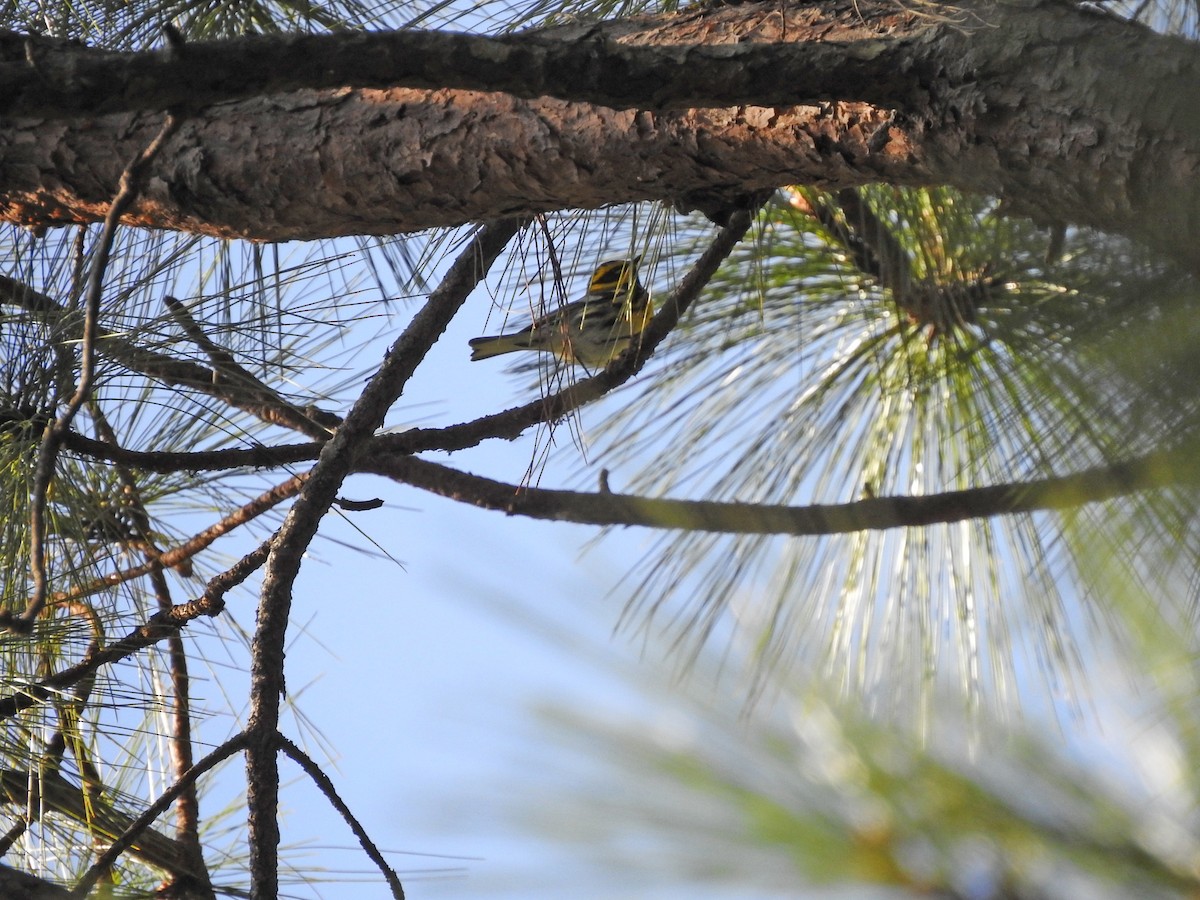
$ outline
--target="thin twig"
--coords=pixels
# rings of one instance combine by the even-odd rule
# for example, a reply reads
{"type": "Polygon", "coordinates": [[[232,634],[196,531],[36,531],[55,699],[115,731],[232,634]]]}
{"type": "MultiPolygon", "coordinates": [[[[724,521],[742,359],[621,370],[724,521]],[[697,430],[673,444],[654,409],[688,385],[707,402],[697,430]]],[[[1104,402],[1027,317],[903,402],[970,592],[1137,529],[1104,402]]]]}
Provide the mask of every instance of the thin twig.
{"type": "Polygon", "coordinates": [[[320,410],[303,408],[293,404],[238,363],[233,354],[216,344],[203,330],[183,303],[171,296],[164,296],[163,302],[191,340],[208,356],[213,369],[215,386],[224,381],[226,390],[233,395],[253,398],[257,404],[274,409],[273,423],[284,425],[320,441],[326,440],[339,423],[337,419],[320,410]]]}
{"type": "Polygon", "coordinates": [[[395,900],[404,900],[405,894],[400,880],[368,834],[338,793],[332,781],[314,760],[293,742],[281,734],[277,734],[276,738],[279,748],[304,770],[346,822],[354,833],[364,851],[380,870],[388,884],[395,900]]]}
{"type": "Polygon", "coordinates": [[[204,451],[139,451],[111,445],[72,431],[64,440],[64,448],[91,458],[131,466],[146,472],[171,473],[183,471],[215,471],[242,468],[273,468],[317,459],[323,442],[313,442],[204,451]]]}
{"type": "Polygon", "coordinates": [[[53,476],[58,452],[75,416],[89,396],[95,377],[95,347],[104,280],[115,234],[121,217],[135,199],[150,165],[180,124],[180,119],[173,113],[168,113],[159,132],[146,148],[127,166],[121,177],[119,189],[108,210],[91,270],[84,305],[85,316],[81,349],[80,374],[75,393],[55,422],[47,427],[40,447],[34,475],[30,516],[30,564],[33,587],[27,609],[19,617],[10,617],[5,624],[13,630],[27,632],[44,606],[48,593],[45,553],[47,492],[53,476]]]}
{"type": "Polygon", "coordinates": [[[225,607],[225,593],[241,583],[265,563],[271,545],[268,539],[229,569],[210,580],[203,595],[193,600],[173,606],[167,615],[159,612],[118,641],[91,655],[79,663],[0,699],[0,721],[8,719],[33,706],[94,675],[100,667],[125,659],[144,648],[165,639],[190,622],[202,616],[217,616],[225,607]]]}
{"type": "MultiPolygon", "coordinates": [[[[141,495],[140,485],[129,466],[119,463],[115,466],[122,489],[121,511],[125,513],[136,537],[136,547],[151,561],[161,557],[162,552],[153,536],[149,514],[141,495]]],[[[110,446],[118,446],[117,436],[100,404],[93,397],[88,404],[89,414],[103,442],[110,446]]],[[[191,558],[185,558],[176,564],[177,570],[186,577],[192,574],[191,558]]],[[[131,543],[123,540],[116,543],[131,543]]],[[[75,433],[69,431],[68,438],[75,433]]]]}
{"type": "Polygon", "coordinates": [[[120,834],[83,875],[72,890],[72,896],[81,900],[86,897],[98,879],[139,837],[176,799],[182,792],[194,784],[198,778],[231,756],[246,748],[246,733],[240,733],[222,744],[208,754],[186,772],[120,834]]]}
{"type": "MultiPolygon", "coordinates": [[[[192,768],[194,761],[191,726],[190,684],[186,650],[179,628],[167,636],[167,655],[171,681],[172,701],[170,709],[171,721],[171,733],[169,737],[169,750],[174,774],[179,780],[192,768]]],[[[199,832],[199,795],[194,781],[181,790],[176,802],[175,825],[175,838],[186,858],[184,871],[171,873],[177,877],[187,877],[195,894],[212,895],[212,889],[199,832]]],[[[156,569],[149,574],[159,605],[159,614],[170,615],[173,608],[166,577],[161,569],[156,569]]]]}

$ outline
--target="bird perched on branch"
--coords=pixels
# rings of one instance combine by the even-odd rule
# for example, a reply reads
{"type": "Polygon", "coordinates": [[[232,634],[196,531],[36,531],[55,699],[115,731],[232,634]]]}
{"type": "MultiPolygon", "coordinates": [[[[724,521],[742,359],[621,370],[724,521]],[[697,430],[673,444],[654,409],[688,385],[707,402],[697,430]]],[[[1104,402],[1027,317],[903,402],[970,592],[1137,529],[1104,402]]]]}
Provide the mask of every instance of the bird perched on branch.
{"type": "Polygon", "coordinates": [[[526,350],[552,353],[561,360],[591,368],[602,368],[629,348],[648,324],[653,314],[649,293],[638,280],[637,267],[640,256],[630,260],[611,260],[600,264],[592,275],[586,296],[536,319],[528,327],[512,333],[474,338],[468,342],[473,350],[471,360],[479,360],[506,353],[526,350]]]}

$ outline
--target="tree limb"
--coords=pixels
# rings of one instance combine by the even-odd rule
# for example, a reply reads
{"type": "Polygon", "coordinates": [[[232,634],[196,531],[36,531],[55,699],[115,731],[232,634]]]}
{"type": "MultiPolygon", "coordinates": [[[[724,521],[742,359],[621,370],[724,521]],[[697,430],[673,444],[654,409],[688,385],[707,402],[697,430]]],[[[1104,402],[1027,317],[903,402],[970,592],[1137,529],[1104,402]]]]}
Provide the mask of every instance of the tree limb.
{"type": "Polygon", "coordinates": [[[1190,445],[1121,462],[1092,468],[1070,475],[921,496],[878,497],[849,503],[796,507],[783,505],[659,499],[605,492],[592,494],[518,486],[466,473],[416,457],[374,455],[365,461],[361,471],[386,476],[445,497],[479,507],[532,518],[607,526],[617,525],[741,534],[824,535],[917,526],[1020,513],[1069,509],[1149,490],[1200,485],[1195,448],[1190,445]]]}
{"type": "Polygon", "coordinates": [[[898,66],[903,39],[885,33],[916,17],[899,7],[865,9],[871,17],[853,54],[832,43],[793,43],[751,47],[748,43],[684,42],[702,24],[719,33],[724,22],[741,16],[719,8],[623,21],[555,26],[493,37],[444,31],[350,32],[258,35],[145,52],[115,52],[42,36],[0,34],[0,116],[60,117],[160,110],[180,106],[192,109],[265,95],[308,89],[371,88],[454,89],[505,93],[528,100],[545,96],[612,107],[662,110],[746,104],[783,105],[846,97],[887,104],[921,89],[919,74],[898,66]]]}
{"type": "Polygon", "coordinates": [[[278,732],[279,698],[284,686],[284,642],[290,610],[292,585],[298,575],[301,559],[367,440],[382,424],[384,417],[430,349],[521,225],[520,220],[506,220],[483,226],[451,266],[441,284],[386,353],[384,361],[329,442],[325,444],[305,486],[273,541],[264,572],[255,632],[251,647],[251,711],[247,727],[247,767],[251,892],[253,900],[273,899],[278,893],[277,851],[280,836],[277,816],[279,781],[276,738],[278,732]]]}
{"type": "MultiPolygon", "coordinates": [[[[271,94],[209,108],[192,118],[170,146],[173,167],[149,186],[127,223],[234,237],[281,240],[352,234],[385,234],[569,208],[594,208],[620,202],[675,199],[714,189],[753,191],[800,182],[834,189],[882,181],[909,186],[945,185],[1005,199],[1009,210],[1045,223],[1068,222],[1125,234],[1200,269],[1200,251],[1190,239],[1200,219],[1200,123],[1177,98],[1200,95],[1197,45],[1053,0],[1016,4],[977,0],[969,8],[986,27],[971,30],[959,22],[911,13],[883,0],[794,3],[756,3],[608,23],[612,36],[571,67],[600,73],[611,43],[660,54],[668,44],[704,47],[668,78],[671,85],[738,82],[725,62],[790,92],[789,97],[740,95],[737,105],[648,111],[668,93],[644,83],[635,111],[555,98],[524,99],[511,93],[395,88],[271,94]],[[784,79],[777,55],[792,52],[808,66],[818,53],[821,69],[784,79]]],[[[0,131],[0,218],[36,227],[97,219],[131,141],[144,140],[148,112],[76,120],[10,119],[0,131]],[[62,159],[88,159],[89,167],[64,166],[62,159]]],[[[29,68],[20,42],[18,67],[29,68]]]]}

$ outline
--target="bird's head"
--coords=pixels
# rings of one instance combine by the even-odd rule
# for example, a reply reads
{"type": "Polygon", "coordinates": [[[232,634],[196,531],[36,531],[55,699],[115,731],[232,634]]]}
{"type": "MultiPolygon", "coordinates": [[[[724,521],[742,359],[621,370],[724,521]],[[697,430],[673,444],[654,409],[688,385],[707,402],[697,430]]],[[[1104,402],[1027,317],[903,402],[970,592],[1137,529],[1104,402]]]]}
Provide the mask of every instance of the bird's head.
{"type": "Polygon", "coordinates": [[[641,288],[637,274],[637,265],[641,258],[640,255],[632,259],[612,260],[601,263],[594,272],[589,283],[588,293],[594,295],[610,295],[614,297],[622,297],[630,292],[641,288]]]}

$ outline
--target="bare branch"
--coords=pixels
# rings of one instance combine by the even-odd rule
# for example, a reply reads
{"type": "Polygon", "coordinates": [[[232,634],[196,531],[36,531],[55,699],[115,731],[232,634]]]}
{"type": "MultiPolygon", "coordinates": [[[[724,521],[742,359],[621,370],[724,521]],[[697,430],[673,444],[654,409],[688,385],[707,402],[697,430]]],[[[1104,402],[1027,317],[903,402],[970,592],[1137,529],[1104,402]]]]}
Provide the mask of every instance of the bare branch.
{"type": "Polygon", "coordinates": [[[313,409],[303,409],[292,404],[238,363],[231,353],[215,344],[203,331],[182,302],[171,296],[164,296],[164,303],[192,341],[207,354],[213,367],[213,384],[223,389],[222,396],[253,398],[256,403],[273,410],[269,421],[284,425],[318,440],[325,440],[340,423],[336,416],[313,409]]]}
{"type": "Polygon", "coordinates": [[[149,472],[170,473],[184,471],[206,471],[242,468],[271,468],[317,459],[323,442],[313,442],[204,451],[183,452],[131,450],[92,439],[76,432],[70,432],[64,440],[64,448],[92,458],[130,466],[149,472]]]}
{"type": "Polygon", "coordinates": [[[1099,466],[1070,475],[921,496],[878,497],[850,503],[799,507],[761,504],[659,499],[610,493],[582,493],[517,486],[465,473],[415,457],[372,457],[363,469],[475,506],[533,518],[607,526],[618,525],[742,534],[824,535],[917,526],[1048,510],[1066,510],[1149,490],[1200,485],[1200,473],[1195,460],[1195,446],[1157,452],[1125,462],[1099,466]]]}
{"type": "Polygon", "coordinates": [[[270,542],[266,541],[231,568],[210,580],[203,595],[193,600],[173,606],[168,613],[157,612],[151,619],[108,647],[91,654],[84,661],[0,699],[0,720],[8,719],[33,706],[92,676],[100,667],[125,659],[144,648],[167,638],[189,622],[202,616],[217,616],[224,608],[224,597],[227,592],[242,582],[266,562],[270,542]]]}
{"type": "Polygon", "coordinates": [[[387,353],[384,361],[322,452],[308,482],[273,541],[262,584],[257,625],[251,649],[251,712],[248,724],[247,769],[252,895],[257,900],[276,897],[278,889],[277,853],[279,838],[277,815],[279,777],[275,741],[278,730],[279,697],[283,687],[284,643],[291,602],[291,591],[303,555],[367,440],[376,430],[425,355],[521,225],[516,219],[483,226],[451,266],[443,281],[387,353]]]}
{"type": "Polygon", "coordinates": [[[164,813],[183,791],[193,785],[198,778],[234,754],[244,749],[247,742],[245,734],[241,733],[228,740],[208,754],[185,773],[136,819],[131,822],[79,880],[72,892],[72,896],[82,899],[87,896],[101,874],[105,871],[128,849],[135,844],[157,818],[164,813]]]}
{"type": "Polygon", "coordinates": [[[364,851],[380,870],[387,882],[395,900],[404,900],[404,890],[398,877],[361,824],[337,792],[333,783],[317,763],[300,748],[282,734],[278,734],[276,738],[278,745],[283,752],[300,766],[344,819],[358,839],[364,851]]]}
{"type": "MultiPolygon", "coordinates": [[[[172,766],[176,779],[181,779],[194,765],[192,737],[192,714],[187,654],[179,628],[167,635],[169,669],[171,681],[172,699],[169,712],[171,721],[170,752],[172,766]]],[[[186,861],[183,871],[171,871],[175,880],[186,879],[194,892],[214,897],[199,832],[199,798],[196,786],[193,781],[181,790],[176,803],[175,838],[186,861]]],[[[173,609],[167,581],[160,568],[149,573],[159,605],[159,614],[170,615],[173,609]]]]}

